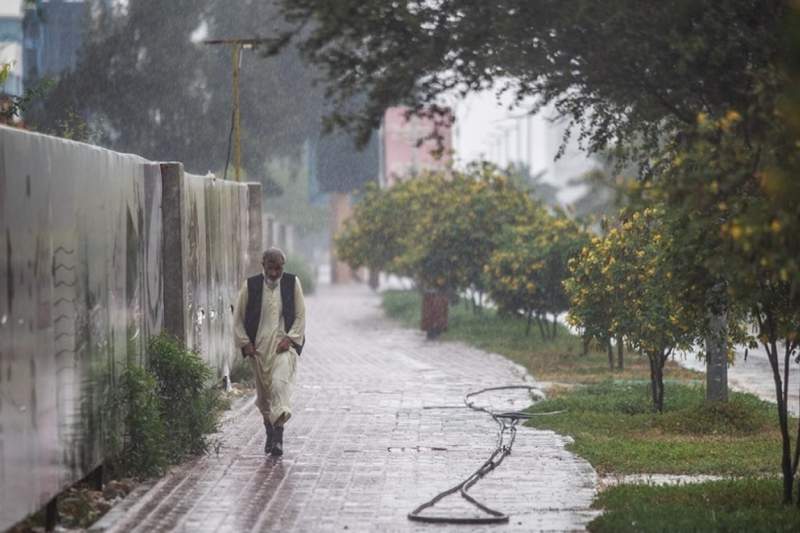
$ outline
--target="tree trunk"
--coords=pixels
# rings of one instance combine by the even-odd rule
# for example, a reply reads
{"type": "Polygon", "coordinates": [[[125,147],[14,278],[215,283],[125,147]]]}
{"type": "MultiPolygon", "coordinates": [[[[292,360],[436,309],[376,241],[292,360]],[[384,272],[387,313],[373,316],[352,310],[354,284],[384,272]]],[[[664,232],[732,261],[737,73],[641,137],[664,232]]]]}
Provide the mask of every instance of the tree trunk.
{"type": "Polygon", "coordinates": [[[587,356],[589,352],[589,347],[591,340],[591,338],[585,332],[582,338],[582,356],[587,356]]]}
{"type": "Polygon", "coordinates": [[[624,370],[624,347],[623,340],[622,336],[617,336],[617,370],[624,370]]]}
{"type": "Polygon", "coordinates": [[[707,305],[709,317],[709,331],[705,338],[706,352],[706,399],[711,402],[728,402],[728,390],[727,369],[728,365],[727,348],[727,297],[724,283],[719,282],[710,289],[707,298],[707,305]]]}
{"type": "MultiPolygon", "coordinates": [[[[795,443],[794,457],[791,469],[794,479],[797,479],[797,506],[800,507],[800,478],[797,477],[798,466],[800,466],[800,420],[798,420],[796,436],[794,441],[795,443]]],[[[786,340],[787,346],[791,346],[789,353],[793,356],[800,343],[796,340],[792,342],[788,339],[786,340]]],[[[797,386],[800,390],[800,381],[797,386]]]]}
{"type": "Polygon", "coordinates": [[[771,313],[767,311],[765,323],[759,319],[759,328],[762,335],[766,334],[767,339],[763,342],[773,374],[773,378],[775,387],[782,446],[781,468],[783,476],[783,503],[789,505],[792,501],[793,484],[794,476],[791,461],[791,441],[789,436],[788,423],[787,398],[784,391],[788,390],[783,382],[788,381],[788,372],[789,354],[787,350],[784,367],[786,371],[782,379],[778,354],[777,337],[771,313]]]}
{"type": "MultiPolygon", "coordinates": [[[[778,349],[776,340],[774,338],[769,340],[769,347],[767,351],[775,355],[769,355],[770,362],[773,367],[773,375],[775,383],[778,412],[782,446],[781,469],[783,474],[784,494],[783,504],[789,504],[792,502],[793,485],[793,474],[791,460],[791,441],[789,436],[788,423],[788,413],[787,396],[785,393],[788,380],[788,372],[783,373],[783,381],[781,378],[781,373],[778,358],[778,349]]],[[[788,356],[784,366],[788,368],[788,356]]]]}
{"type": "Polygon", "coordinates": [[[608,359],[609,366],[609,370],[613,371],[614,369],[614,357],[613,350],[610,339],[606,343],[608,359]]]}
{"type": "Polygon", "coordinates": [[[540,331],[542,339],[546,340],[547,337],[545,329],[542,320],[541,315],[537,313],[536,318],[540,331]]]}
{"type": "Polygon", "coordinates": [[[650,365],[651,385],[651,393],[654,410],[663,414],[664,385],[663,382],[663,369],[667,356],[660,353],[647,353],[650,365]]]}
{"type": "Polygon", "coordinates": [[[368,286],[374,291],[378,290],[380,283],[380,271],[371,267],[369,270],[368,286]]]}
{"type": "Polygon", "coordinates": [[[526,337],[529,336],[531,328],[532,322],[533,311],[529,310],[527,313],[527,320],[525,333],[526,337]]]}
{"type": "Polygon", "coordinates": [[[552,339],[556,339],[558,332],[558,327],[557,329],[558,324],[557,319],[557,315],[553,313],[552,332],[552,339]]]}
{"type": "Polygon", "coordinates": [[[663,378],[664,372],[664,368],[668,355],[663,355],[659,362],[658,367],[659,396],[658,397],[658,408],[659,412],[663,412],[664,407],[664,403],[665,389],[663,378]]]}
{"type": "Polygon", "coordinates": [[[424,290],[423,294],[421,316],[421,330],[426,331],[428,339],[433,339],[446,330],[448,326],[448,313],[449,299],[447,293],[437,290],[424,290]]]}

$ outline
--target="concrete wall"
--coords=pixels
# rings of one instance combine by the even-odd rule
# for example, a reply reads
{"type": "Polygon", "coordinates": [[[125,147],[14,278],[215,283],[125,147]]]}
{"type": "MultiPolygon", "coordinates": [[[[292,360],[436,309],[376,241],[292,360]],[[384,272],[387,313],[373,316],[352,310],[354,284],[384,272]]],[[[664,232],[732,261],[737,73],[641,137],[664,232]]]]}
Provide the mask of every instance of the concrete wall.
{"type": "Polygon", "coordinates": [[[233,310],[234,298],[246,277],[260,272],[261,239],[260,230],[261,193],[259,184],[242,184],[186,174],[182,183],[185,188],[185,208],[182,213],[183,220],[182,227],[186,229],[183,240],[183,257],[185,261],[184,296],[175,295],[175,300],[184,301],[185,337],[187,344],[202,353],[210,365],[218,369],[218,377],[224,376],[237,355],[232,348],[233,310]],[[256,233],[254,239],[250,237],[250,228],[256,233]]]}
{"type": "Polygon", "coordinates": [[[64,488],[82,478],[102,462],[109,421],[106,403],[127,364],[144,364],[146,338],[165,329],[187,340],[222,375],[233,354],[230,305],[242,280],[252,267],[250,242],[260,242],[262,237],[248,234],[261,228],[250,219],[260,219],[260,188],[184,174],[180,164],[160,164],[71,141],[0,127],[0,531],[44,505],[64,488]],[[247,193],[253,189],[259,200],[254,207],[247,193]]]}

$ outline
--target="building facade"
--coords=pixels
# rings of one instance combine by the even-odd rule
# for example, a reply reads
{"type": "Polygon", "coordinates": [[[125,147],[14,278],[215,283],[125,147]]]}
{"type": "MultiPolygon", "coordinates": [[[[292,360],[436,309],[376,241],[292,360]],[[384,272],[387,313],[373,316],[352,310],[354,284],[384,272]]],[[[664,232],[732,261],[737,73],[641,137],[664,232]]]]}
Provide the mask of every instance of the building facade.
{"type": "Polygon", "coordinates": [[[22,23],[23,17],[22,0],[0,0],[0,63],[10,65],[10,70],[2,88],[2,93],[7,96],[21,96],[24,90],[23,81],[23,30],[22,23]]]}
{"type": "Polygon", "coordinates": [[[431,137],[436,128],[436,122],[431,118],[408,115],[410,109],[403,107],[391,107],[385,113],[380,135],[381,160],[380,171],[380,183],[382,187],[390,187],[408,177],[427,171],[446,171],[451,167],[453,147],[451,126],[440,124],[437,131],[441,144],[431,137]]]}
{"type": "Polygon", "coordinates": [[[63,0],[38,0],[35,5],[26,7],[23,22],[24,44],[24,77],[26,85],[30,86],[42,79],[55,77],[67,70],[73,69],[77,62],[79,53],[88,24],[88,5],[82,0],[67,1],[63,0]]]}

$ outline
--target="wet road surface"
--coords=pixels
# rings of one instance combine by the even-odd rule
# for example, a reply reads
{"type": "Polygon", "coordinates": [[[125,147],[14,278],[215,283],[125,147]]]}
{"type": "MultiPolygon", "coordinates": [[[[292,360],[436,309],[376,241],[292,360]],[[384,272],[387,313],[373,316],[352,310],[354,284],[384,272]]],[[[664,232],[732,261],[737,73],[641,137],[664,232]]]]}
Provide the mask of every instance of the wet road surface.
{"type": "MultiPolygon", "coordinates": [[[[294,415],[285,432],[285,454],[280,460],[263,456],[264,429],[251,397],[237,404],[225,418],[215,451],[177,468],[150,488],[144,487],[116,507],[92,529],[100,531],[384,531],[580,531],[597,513],[588,508],[595,494],[597,476],[588,463],[565,450],[566,439],[552,432],[520,427],[511,456],[469,492],[480,501],[511,516],[508,524],[488,526],[420,524],[405,517],[415,507],[470,475],[495,449],[498,427],[489,416],[462,407],[464,394],[484,387],[533,383],[524,369],[495,354],[486,353],[461,344],[425,341],[424,335],[383,318],[378,296],[361,287],[323,287],[308,302],[307,346],[300,361],[294,397],[294,415]]],[[[456,495],[446,498],[429,513],[464,517],[481,515],[456,495]]],[[[482,397],[481,402],[503,410],[523,408],[528,399],[516,392],[482,397]]]]}
{"type": "MultiPolygon", "coordinates": [[[[745,350],[740,348],[736,349],[734,364],[728,367],[728,381],[731,389],[751,393],[769,402],[776,403],[776,392],[773,374],[765,349],[761,346],[749,350],[745,359],[745,350]]],[[[800,366],[792,362],[790,366],[788,409],[795,416],[800,415],[800,389],[798,385],[800,381],[800,366]]],[[[676,358],[680,365],[705,373],[706,361],[695,354],[683,354],[676,358]]],[[[780,361],[782,370],[783,359],[781,351],[780,361]]]]}

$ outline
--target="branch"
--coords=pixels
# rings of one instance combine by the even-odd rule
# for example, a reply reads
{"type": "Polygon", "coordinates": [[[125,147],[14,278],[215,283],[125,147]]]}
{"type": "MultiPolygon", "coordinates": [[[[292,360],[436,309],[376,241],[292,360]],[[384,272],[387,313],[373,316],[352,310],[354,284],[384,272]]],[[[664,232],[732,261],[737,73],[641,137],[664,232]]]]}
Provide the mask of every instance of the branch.
{"type": "Polygon", "coordinates": [[[679,120],[689,125],[693,125],[695,122],[695,117],[684,113],[673,103],[666,98],[659,90],[648,82],[646,78],[642,78],[641,85],[648,93],[652,95],[679,120]]]}

